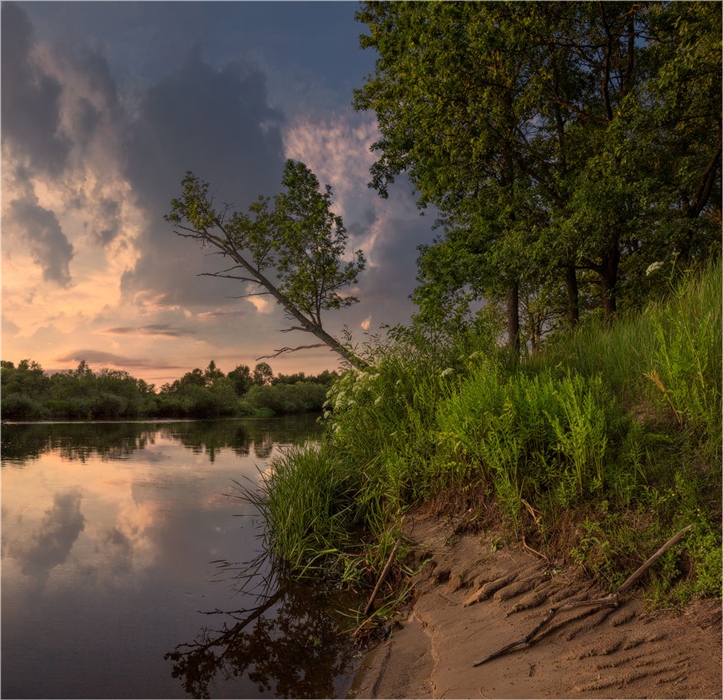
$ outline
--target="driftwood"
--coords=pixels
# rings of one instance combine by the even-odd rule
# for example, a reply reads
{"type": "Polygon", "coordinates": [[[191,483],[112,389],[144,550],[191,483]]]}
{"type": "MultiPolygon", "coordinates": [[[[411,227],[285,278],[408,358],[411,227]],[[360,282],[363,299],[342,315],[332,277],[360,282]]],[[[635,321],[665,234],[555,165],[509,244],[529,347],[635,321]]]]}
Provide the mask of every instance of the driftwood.
{"type": "Polygon", "coordinates": [[[363,615],[365,617],[367,616],[372,606],[378,592],[387,574],[398,548],[400,541],[401,540],[397,539],[385,565],[364,610],[363,615]]]}
{"type": "Polygon", "coordinates": [[[479,666],[493,659],[515,650],[524,648],[532,644],[539,632],[548,625],[558,612],[562,612],[580,607],[599,606],[610,606],[617,607],[621,596],[636,583],[649,568],[669,549],[680,541],[684,535],[691,529],[693,525],[688,525],[667,542],[629,577],[615,592],[605,597],[568,603],[551,608],[539,624],[522,639],[505,646],[481,660],[474,663],[473,667],[479,666]]]}

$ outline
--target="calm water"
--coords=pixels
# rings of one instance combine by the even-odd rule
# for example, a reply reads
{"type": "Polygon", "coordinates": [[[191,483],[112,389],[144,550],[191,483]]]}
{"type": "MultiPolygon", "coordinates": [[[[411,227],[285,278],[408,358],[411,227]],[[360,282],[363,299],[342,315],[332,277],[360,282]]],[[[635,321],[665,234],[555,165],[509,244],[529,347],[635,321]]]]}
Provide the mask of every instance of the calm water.
{"type": "Polygon", "coordinates": [[[13,425],[2,427],[2,698],[48,698],[319,697],[346,694],[354,664],[353,650],[337,627],[322,596],[303,588],[268,589],[261,598],[260,575],[247,582],[248,563],[260,554],[260,524],[251,506],[233,497],[233,481],[258,483],[258,472],[284,446],[318,436],[314,417],[199,422],[13,425]]]}

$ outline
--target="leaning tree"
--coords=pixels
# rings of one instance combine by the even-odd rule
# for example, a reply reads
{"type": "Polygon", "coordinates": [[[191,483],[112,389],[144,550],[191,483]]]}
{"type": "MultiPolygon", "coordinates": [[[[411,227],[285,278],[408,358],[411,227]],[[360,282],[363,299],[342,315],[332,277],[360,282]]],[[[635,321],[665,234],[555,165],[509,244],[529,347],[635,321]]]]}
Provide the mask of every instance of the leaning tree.
{"type": "Polygon", "coordinates": [[[355,296],[340,293],[343,289],[355,284],[365,265],[362,251],[354,251],[350,261],[343,260],[348,237],[341,218],[332,211],[332,188],[328,185],[322,190],[316,176],[303,162],[287,160],[282,181],[285,190],[272,199],[260,196],[245,212],[235,211],[228,205],[216,206],[209,192],[209,185],[189,171],[184,179],[182,196],[172,200],[172,210],[164,218],[174,225],[176,233],[216,249],[217,253],[232,262],[231,266],[216,272],[201,274],[255,284],[255,290],[238,297],[269,295],[283,308],[290,325],[281,332],[302,331],[316,336],[320,343],[276,349],[271,357],[298,350],[327,346],[355,368],[363,369],[368,365],[323,328],[322,312],[349,307],[359,301],[355,296]]]}

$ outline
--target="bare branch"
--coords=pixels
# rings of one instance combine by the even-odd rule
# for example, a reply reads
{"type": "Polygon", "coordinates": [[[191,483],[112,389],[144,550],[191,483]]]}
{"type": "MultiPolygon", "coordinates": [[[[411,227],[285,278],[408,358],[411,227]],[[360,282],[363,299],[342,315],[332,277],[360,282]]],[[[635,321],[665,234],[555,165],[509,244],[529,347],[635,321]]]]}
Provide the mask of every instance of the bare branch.
{"type": "Polygon", "coordinates": [[[328,347],[327,343],[319,343],[317,344],[307,345],[295,347],[296,348],[285,347],[275,351],[272,355],[263,356],[256,358],[257,362],[264,359],[273,359],[283,354],[289,353],[301,350],[317,348],[322,347],[328,347]]]}
{"type": "Polygon", "coordinates": [[[688,525],[671,538],[654,554],[645,561],[614,593],[602,598],[570,602],[553,607],[534,629],[523,638],[507,645],[497,650],[480,661],[473,663],[473,667],[479,666],[497,657],[515,650],[525,648],[531,645],[541,630],[546,627],[557,613],[581,607],[596,606],[608,606],[617,607],[621,596],[669,549],[680,541],[683,536],[694,526],[688,525]]]}
{"type": "Polygon", "coordinates": [[[250,297],[257,296],[271,295],[271,292],[256,292],[254,293],[249,293],[241,295],[231,295],[224,297],[231,299],[241,299],[250,297]]]}
{"type": "Polygon", "coordinates": [[[219,273],[212,273],[206,272],[204,273],[198,273],[197,276],[210,276],[215,277],[232,279],[249,282],[256,284],[260,284],[258,281],[252,278],[248,278],[244,277],[219,273]]]}

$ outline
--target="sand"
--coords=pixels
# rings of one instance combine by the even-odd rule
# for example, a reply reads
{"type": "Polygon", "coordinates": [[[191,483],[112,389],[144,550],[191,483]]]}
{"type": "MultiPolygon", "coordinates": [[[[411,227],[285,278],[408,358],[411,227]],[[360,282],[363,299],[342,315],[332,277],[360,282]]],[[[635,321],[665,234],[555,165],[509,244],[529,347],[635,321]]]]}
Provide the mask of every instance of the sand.
{"type": "Polygon", "coordinates": [[[553,605],[577,599],[600,597],[607,593],[573,570],[561,569],[526,550],[521,544],[506,544],[500,549],[498,540],[479,534],[455,535],[454,523],[421,511],[407,520],[408,534],[415,543],[413,554],[421,570],[415,577],[415,601],[394,626],[389,638],[365,655],[349,697],[362,698],[721,698],[721,600],[698,601],[681,611],[645,612],[640,585],[627,594],[617,608],[580,608],[559,614],[531,646],[492,660],[477,668],[472,665],[506,644],[522,638],[538,624],[553,605]]]}

